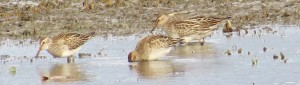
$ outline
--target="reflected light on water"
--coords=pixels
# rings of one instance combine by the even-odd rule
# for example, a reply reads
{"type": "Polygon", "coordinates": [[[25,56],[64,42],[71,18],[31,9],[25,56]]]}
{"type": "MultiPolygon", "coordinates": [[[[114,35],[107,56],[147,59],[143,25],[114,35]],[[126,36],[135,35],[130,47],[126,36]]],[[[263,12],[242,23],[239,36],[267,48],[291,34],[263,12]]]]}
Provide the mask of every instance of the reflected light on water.
{"type": "Polygon", "coordinates": [[[46,69],[49,71],[42,72],[41,76],[49,77],[48,78],[48,80],[45,80],[44,83],[53,82],[65,82],[80,81],[85,80],[87,76],[84,73],[79,67],[77,64],[71,63],[69,64],[54,64],[50,69],[46,69]]]}
{"type": "Polygon", "coordinates": [[[214,46],[214,44],[207,42],[206,41],[205,45],[200,45],[200,43],[198,42],[192,42],[194,43],[190,43],[187,45],[181,45],[174,48],[174,49],[169,55],[173,56],[184,57],[200,56],[207,57],[212,57],[216,55],[217,54],[216,49],[214,46]]]}
{"type": "Polygon", "coordinates": [[[144,61],[133,64],[130,66],[132,70],[138,73],[139,77],[144,78],[157,78],[171,76],[173,74],[184,73],[184,66],[180,65],[173,64],[173,62],[169,61],[164,61],[160,60],[162,61],[144,61]]]}

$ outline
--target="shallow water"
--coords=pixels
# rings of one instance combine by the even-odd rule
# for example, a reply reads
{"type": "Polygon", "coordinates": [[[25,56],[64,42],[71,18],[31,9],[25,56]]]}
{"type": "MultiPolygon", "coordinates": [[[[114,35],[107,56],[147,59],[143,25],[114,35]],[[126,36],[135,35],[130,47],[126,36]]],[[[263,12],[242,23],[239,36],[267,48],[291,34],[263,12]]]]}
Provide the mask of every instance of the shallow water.
{"type": "Polygon", "coordinates": [[[300,69],[298,68],[300,65],[300,59],[298,56],[300,52],[300,46],[299,42],[300,30],[298,26],[289,26],[271,25],[272,31],[268,32],[262,28],[265,26],[253,27],[256,29],[249,29],[247,35],[243,29],[240,34],[234,33],[228,39],[220,30],[214,33],[214,35],[205,39],[206,43],[202,46],[198,43],[191,43],[187,45],[181,45],[174,48],[170,54],[158,61],[131,63],[127,63],[127,54],[133,50],[138,40],[147,35],[135,35],[123,37],[119,36],[111,36],[103,37],[99,36],[94,38],[85,44],[79,53],[89,53],[92,55],[84,58],[77,58],[76,63],[72,64],[67,64],[65,58],[52,58],[46,51],[42,51],[40,55],[47,57],[44,59],[35,60],[34,58],[32,64],[29,59],[34,56],[38,48],[38,43],[34,42],[30,43],[30,40],[22,40],[21,45],[19,40],[11,40],[7,39],[1,42],[0,51],[2,58],[0,66],[0,85],[37,85],[41,84],[52,85],[79,85],[86,84],[84,85],[98,84],[113,85],[120,84],[124,85],[141,84],[151,85],[155,84],[168,85],[227,85],[300,85],[300,69]],[[282,52],[286,57],[286,63],[280,59],[280,52],[282,52]],[[8,71],[13,65],[17,68],[16,72],[8,71]],[[51,78],[45,81],[40,80],[43,75],[51,78]],[[239,48],[243,48],[241,55],[237,52],[239,48]],[[232,55],[225,55],[227,50],[231,51],[232,55]],[[274,54],[278,55],[279,59],[275,60],[273,58],[274,54]],[[259,62],[253,65],[251,60],[256,60],[259,62]],[[264,47],[268,48],[266,52],[262,51],[264,47]],[[8,55],[11,57],[3,58],[3,55],[8,55]]]}

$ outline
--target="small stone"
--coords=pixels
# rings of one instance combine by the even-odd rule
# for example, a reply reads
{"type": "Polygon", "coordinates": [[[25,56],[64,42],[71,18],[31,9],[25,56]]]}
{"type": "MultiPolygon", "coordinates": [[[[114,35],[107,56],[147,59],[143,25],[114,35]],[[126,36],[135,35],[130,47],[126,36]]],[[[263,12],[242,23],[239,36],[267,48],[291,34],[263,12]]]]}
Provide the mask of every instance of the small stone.
{"type": "Polygon", "coordinates": [[[16,66],[11,66],[9,69],[9,73],[14,76],[15,75],[17,71],[16,66]]]}
{"type": "Polygon", "coordinates": [[[257,57],[253,58],[252,59],[252,66],[253,66],[257,65],[259,61],[257,57]]]}
{"type": "Polygon", "coordinates": [[[238,48],[238,53],[242,53],[242,48],[240,48],[239,50],[238,48]]]}
{"type": "Polygon", "coordinates": [[[30,60],[30,63],[34,62],[33,61],[32,57],[30,60]]]}
{"type": "Polygon", "coordinates": [[[16,72],[16,66],[11,66],[9,70],[11,72],[16,72]]]}
{"type": "Polygon", "coordinates": [[[245,30],[245,34],[248,34],[248,30],[245,30]]]}
{"type": "Polygon", "coordinates": [[[290,16],[290,13],[286,13],[286,11],[282,16],[282,17],[286,17],[290,16]]]}
{"type": "Polygon", "coordinates": [[[287,59],[283,60],[285,62],[283,63],[287,63],[287,59]]]}
{"type": "Polygon", "coordinates": [[[274,60],[277,60],[279,58],[278,55],[275,54],[273,57],[274,60]]]}
{"type": "Polygon", "coordinates": [[[286,59],[285,55],[281,52],[280,51],[281,59],[281,60],[285,60],[286,59]]]}
{"type": "Polygon", "coordinates": [[[225,54],[230,55],[231,55],[231,51],[229,50],[228,49],[225,53],[225,54]]]}
{"type": "Polygon", "coordinates": [[[79,53],[78,56],[79,54],[79,58],[83,58],[90,57],[92,55],[89,53],[79,53]]]}
{"type": "Polygon", "coordinates": [[[266,52],[267,50],[266,46],[265,48],[264,46],[263,51],[266,52]]]}
{"type": "Polygon", "coordinates": [[[22,35],[30,35],[32,33],[28,30],[24,30],[22,33],[22,35]]]}
{"type": "Polygon", "coordinates": [[[45,81],[49,79],[49,77],[43,76],[41,78],[42,81],[45,81]]]}
{"type": "Polygon", "coordinates": [[[228,35],[224,35],[228,38],[232,37],[233,34],[231,33],[226,34],[228,35]]]}
{"type": "Polygon", "coordinates": [[[267,27],[262,28],[262,30],[267,31],[265,32],[270,33],[274,30],[272,28],[265,26],[267,27]]]}
{"type": "Polygon", "coordinates": [[[0,60],[5,60],[10,58],[10,55],[0,55],[0,60]]]}

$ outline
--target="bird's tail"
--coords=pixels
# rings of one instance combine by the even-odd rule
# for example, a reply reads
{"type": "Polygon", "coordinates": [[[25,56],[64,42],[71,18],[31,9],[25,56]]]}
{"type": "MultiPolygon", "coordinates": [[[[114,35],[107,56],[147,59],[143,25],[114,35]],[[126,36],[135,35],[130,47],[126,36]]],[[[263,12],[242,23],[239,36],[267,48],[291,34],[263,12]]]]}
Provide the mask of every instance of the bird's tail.
{"type": "Polygon", "coordinates": [[[233,17],[230,16],[226,16],[228,17],[223,18],[223,20],[229,19],[233,17]]]}
{"type": "Polygon", "coordinates": [[[171,40],[173,45],[177,45],[176,44],[183,41],[185,39],[179,38],[172,38],[171,40]]]}
{"type": "Polygon", "coordinates": [[[94,36],[95,34],[95,32],[91,32],[85,35],[91,36],[94,36]]]}

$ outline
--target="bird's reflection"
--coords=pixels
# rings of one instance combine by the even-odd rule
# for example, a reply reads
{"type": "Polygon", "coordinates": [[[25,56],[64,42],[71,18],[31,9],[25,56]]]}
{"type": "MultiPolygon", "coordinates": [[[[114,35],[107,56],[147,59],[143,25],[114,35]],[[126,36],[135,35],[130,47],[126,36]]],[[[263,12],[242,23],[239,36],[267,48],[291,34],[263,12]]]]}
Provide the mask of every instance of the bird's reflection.
{"type": "Polygon", "coordinates": [[[171,51],[169,55],[174,56],[186,57],[197,56],[204,56],[208,57],[215,56],[216,54],[216,49],[214,48],[214,44],[210,43],[206,43],[203,45],[202,45],[198,42],[192,42],[194,43],[190,43],[187,45],[180,45],[175,47],[172,52],[171,51]]]}
{"type": "Polygon", "coordinates": [[[132,64],[131,69],[132,69],[137,72],[140,77],[147,78],[154,78],[168,76],[172,75],[171,76],[176,74],[177,75],[182,74],[184,73],[183,66],[184,65],[176,65],[171,62],[172,61],[141,61],[143,62],[139,62],[135,64],[132,64]]]}
{"type": "Polygon", "coordinates": [[[47,78],[43,80],[45,81],[48,82],[64,82],[79,81],[84,80],[86,79],[86,75],[82,71],[77,64],[73,63],[69,63],[71,64],[56,64],[51,67],[48,72],[43,72],[42,75],[44,78],[47,78]]]}

